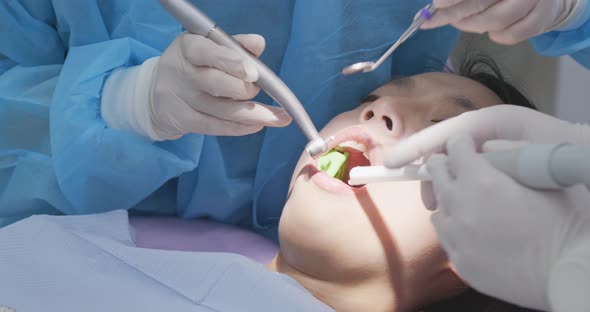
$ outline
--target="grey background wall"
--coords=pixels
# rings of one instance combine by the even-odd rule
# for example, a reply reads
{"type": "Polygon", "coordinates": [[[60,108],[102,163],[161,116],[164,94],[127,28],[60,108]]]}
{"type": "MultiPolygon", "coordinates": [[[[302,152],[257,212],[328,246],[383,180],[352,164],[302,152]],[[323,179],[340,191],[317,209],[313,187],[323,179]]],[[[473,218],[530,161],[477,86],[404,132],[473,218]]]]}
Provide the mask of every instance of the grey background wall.
{"type": "Polygon", "coordinates": [[[491,57],[497,62],[503,73],[508,79],[512,83],[528,96],[543,112],[552,113],[556,111],[555,102],[556,96],[558,60],[554,58],[543,57],[536,54],[534,50],[527,41],[514,46],[504,46],[493,43],[485,35],[463,34],[451,58],[453,63],[457,64],[466,53],[482,53],[491,57]]]}
{"type": "Polygon", "coordinates": [[[559,59],[558,64],[556,94],[556,109],[555,114],[561,118],[569,121],[590,124],[590,71],[577,63],[568,57],[563,57],[559,59]]]}

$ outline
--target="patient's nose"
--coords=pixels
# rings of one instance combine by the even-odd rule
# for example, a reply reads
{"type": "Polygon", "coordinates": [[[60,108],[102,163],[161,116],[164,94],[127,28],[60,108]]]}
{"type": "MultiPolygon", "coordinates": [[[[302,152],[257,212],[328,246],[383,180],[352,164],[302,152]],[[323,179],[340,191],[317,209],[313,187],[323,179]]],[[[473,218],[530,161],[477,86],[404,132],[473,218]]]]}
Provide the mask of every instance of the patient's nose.
{"type": "Polygon", "coordinates": [[[386,134],[398,137],[403,133],[403,122],[399,112],[396,112],[394,105],[384,98],[380,98],[365,108],[361,114],[361,123],[372,127],[386,134]]]}

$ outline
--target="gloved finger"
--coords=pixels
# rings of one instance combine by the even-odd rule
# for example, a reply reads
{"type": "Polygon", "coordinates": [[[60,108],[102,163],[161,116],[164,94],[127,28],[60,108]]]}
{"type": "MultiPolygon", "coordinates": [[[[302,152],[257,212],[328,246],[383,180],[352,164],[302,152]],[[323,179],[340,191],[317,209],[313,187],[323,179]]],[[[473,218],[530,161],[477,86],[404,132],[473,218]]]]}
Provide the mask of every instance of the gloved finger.
{"type": "Polygon", "coordinates": [[[184,33],[181,38],[181,49],[183,56],[187,59],[189,63],[195,66],[203,66],[215,68],[239,79],[250,82],[258,80],[259,75],[254,63],[250,61],[239,53],[227,47],[219,45],[209,39],[202,36],[188,33],[184,33]]]}
{"type": "Polygon", "coordinates": [[[496,117],[500,118],[502,114],[496,109],[495,111],[484,108],[477,111],[473,111],[467,112],[424,129],[401,141],[397,144],[385,161],[385,165],[389,168],[398,168],[406,165],[418,158],[430,154],[443,152],[447,139],[456,134],[465,133],[470,134],[478,140],[484,141],[496,138],[498,123],[496,117]]]}
{"type": "Polygon", "coordinates": [[[432,182],[428,181],[425,181],[421,182],[421,198],[424,205],[427,210],[432,211],[436,210],[437,206],[437,203],[434,191],[432,182]]]}
{"type": "Polygon", "coordinates": [[[265,38],[257,34],[239,34],[232,37],[240,44],[251,53],[258,58],[262,54],[265,48],[265,38]]]}
{"type": "Polygon", "coordinates": [[[507,30],[502,31],[496,31],[498,32],[493,31],[488,33],[489,40],[501,45],[515,45],[528,39],[537,35],[529,35],[527,30],[527,34],[523,33],[517,33],[507,30]]]}
{"type": "MultiPolygon", "coordinates": [[[[542,14],[543,11],[539,9],[535,9],[523,19],[518,22],[513,24],[507,28],[499,31],[491,31],[489,34],[490,39],[495,42],[500,44],[511,45],[516,44],[520,42],[543,33],[546,29],[539,25],[544,25],[547,17],[542,14]]],[[[540,5],[551,5],[549,0],[539,4],[540,5]]]]}
{"type": "Polygon", "coordinates": [[[529,142],[525,141],[520,141],[500,140],[492,140],[488,141],[483,144],[482,151],[485,153],[501,151],[512,150],[524,147],[526,145],[530,144],[529,142]]]}
{"type": "MultiPolygon", "coordinates": [[[[432,179],[432,193],[434,196],[434,201],[436,202],[437,208],[442,209],[444,208],[443,202],[449,202],[451,198],[453,183],[455,179],[449,171],[447,163],[447,156],[440,154],[431,155],[426,162],[426,168],[432,179]]],[[[445,211],[445,214],[450,212],[445,211]]]]}
{"type": "Polygon", "coordinates": [[[224,120],[247,125],[281,127],[287,126],[292,120],[289,114],[283,108],[274,106],[267,105],[252,101],[237,101],[226,98],[214,97],[206,94],[199,97],[197,101],[187,103],[196,110],[211,116],[224,120]],[[200,103],[206,103],[203,105],[200,103]]]}
{"type": "Polygon", "coordinates": [[[465,175],[471,175],[479,169],[480,162],[475,159],[478,157],[473,140],[469,135],[461,134],[450,139],[447,145],[448,161],[448,165],[453,176],[458,177],[465,175]]]}
{"type": "Polygon", "coordinates": [[[444,214],[441,209],[434,212],[431,216],[431,223],[433,224],[442,248],[446,253],[451,260],[451,256],[455,254],[455,243],[453,240],[451,235],[449,235],[452,228],[452,220],[450,216],[444,214]]]}
{"type": "MultiPolygon", "coordinates": [[[[448,154],[448,165],[452,174],[454,174],[458,182],[464,185],[469,185],[475,183],[479,184],[471,191],[480,191],[501,185],[508,177],[502,172],[497,169],[482,155],[477,153],[472,139],[467,135],[460,135],[450,140],[447,146],[448,154]],[[460,180],[467,180],[462,182],[460,180]]],[[[443,201],[439,199],[439,202],[443,201]]]]}
{"type": "Polygon", "coordinates": [[[511,25],[525,18],[534,5],[530,2],[534,0],[503,0],[492,6],[480,13],[466,18],[452,25],[463,31],[480,33],[500,31],[506,29],[511,25]]]}
{"type": "Polygon", "coordinates": [[[175,122],[183,133],[197,133],[206,135],[227,136],[241,136],[255,133],[261,130],[264,127],[260,125],[249,125],[217,118],[192,109],[189,105],[184,105],[177,108],[180,110],[179,115],[182,119],[175,122]]]}
{"type": "Polygon", "coordinates": [[[429,29],[438,27],[453,23],[456,23],[466,18],[482,12],[502,0],[480,0],[478,1],[464,1],[450,7],[443,8],[439,8],[430,20],[426,21],[421,27],[423,29],[429,29]]]}
{"type": "MultiPolygon", "coordinates": [[[[454,179],[449,171],[447,166],[448,160],[448,156],[443,154],[433,154],[425,161],[426,168],[429,174],[432,178],[432,182],[437,181],[443,182],[443,186],[445,185],[449,185],[454,179]]],[[[436,185],[433,186],[436,188],[436,185]]]]}
{"type": "Polygon", "coordinates": [[[215,68],[205,67],[195,67],[191,69],[193,73],[191,76],[195,88],[215,97],[224,97],[236,100],[248,100],[253,98],[260,92],[260,88],[253,84],[253,83],[242,80],[215,68]]]}
{"type": "MultiPolygon", "coordinates": [[[[452,267],[451,269],[459,278],[463,280],[465,284],[473,287],[476,285],[472,285],[473,279],[481,276],[482,272],[485,272],[485,269],[481,268],[481,263],[474,263],[473,259],[479,259],[482,257],[475,257],[471,254],[480,252],[477,250],[470,250],[474,248],[466,250],[462,247],[460,242],[455,242],[452,252],[447,252],[447,256],[450,262],[452,267]]],[[[483,267],[487,267],[487,265],[483,265],[483,267]]]]}
{"type": "Polygon", "coordinates": [[[590,311],[590,299],[587,294],[587,291],[590,287],[590,273],[588,269],[587,261],[585,261],[587,252],[583,252],[579,255],[575,255],[575,253],[581,253],[574,248],[574,254],[562,256],[553,267],[549,276],[548,287],[549,298],[553,311],[590,311]]]}
{"type": "Polygon", "coordinates": [[[432,3],[434,6],[440,9],[443,8],[451,7],[463,2],[475,2],[477,1],[469,0],[433,0],[432,3]]]}
{"type": "Polygon", "coordinates": [[[522,123],[518,122],[525,116],[538,115],[534,118],[546,118],[545,115],[527,108],[513,105],[498,105],[464,113],[424,129],[399,142],[390,152],[383,164],[389,168],[398,168],[406,165],[421,157],[435,153],[443,152],[448,139],[452,136],[464,133],[472,136],[476,146],[481,146],[485,141],[495,139],[520,139],[527,136],[527,131],[522,123]]]}

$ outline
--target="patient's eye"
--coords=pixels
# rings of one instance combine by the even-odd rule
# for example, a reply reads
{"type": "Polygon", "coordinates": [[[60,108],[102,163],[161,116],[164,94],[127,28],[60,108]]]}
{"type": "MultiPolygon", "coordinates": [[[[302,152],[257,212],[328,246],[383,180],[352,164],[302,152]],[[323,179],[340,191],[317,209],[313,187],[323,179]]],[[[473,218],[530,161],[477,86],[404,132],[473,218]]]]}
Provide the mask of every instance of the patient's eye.
{"type": "Polygon", "coordinates": [[[434,119],[430,120],[430,122],[435,123],[435,124],[441,122],[445,120],[446,119],[434,119]]]}
{"type": "Polygon", "coordinates": [[[379,96],[374,94],[370,94],[360,99],[361,105],[362,103],[373,102],[379,99],[381,97],[379,96]]]}

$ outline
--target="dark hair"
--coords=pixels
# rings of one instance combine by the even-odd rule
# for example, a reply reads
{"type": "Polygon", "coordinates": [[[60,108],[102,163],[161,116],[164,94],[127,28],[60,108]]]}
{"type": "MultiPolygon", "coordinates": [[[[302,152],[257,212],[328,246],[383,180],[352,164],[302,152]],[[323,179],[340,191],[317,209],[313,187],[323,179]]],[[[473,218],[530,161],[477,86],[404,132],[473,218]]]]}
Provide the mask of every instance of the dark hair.
{"type": "Polygon", "coordinates": [[[525,308],[517,306],[483,294],[477,292],[477,291],[470,289],[464,293],[451,298],[446,299],[419,310],[421,312],[540,312],[535,310],[525,308]]]}
{"type": "Polygon", "coordinates": [[[523,93],[507,81],[496,62],[491,58],[482,54],[478,54],[474,55],[467,55],[461,63],[461,65],[455,73],[466,78],[476,81],[490,89],[492,91],[502,100],[503,104],[509,104],[526,107],[535,110],[539,110],[523,93]]]}
{"type": "MultiPolygon", "coordinates": [[[[501,99],[503,103],[526,107],[532,109],[539,110],[525,95],[507,81],[494,60],[482,54],[476,54],[478,55],[465,57],[458,70],[453,73],[475,81],[485,86],[491,90],[501,99]]],[[[458,312],[531,312],[536,310],[523,308],[482,294],[471,289],[462,294],[442,301],[420,310],[422,312],[445,312],[449,311],[458,312]]]]}

